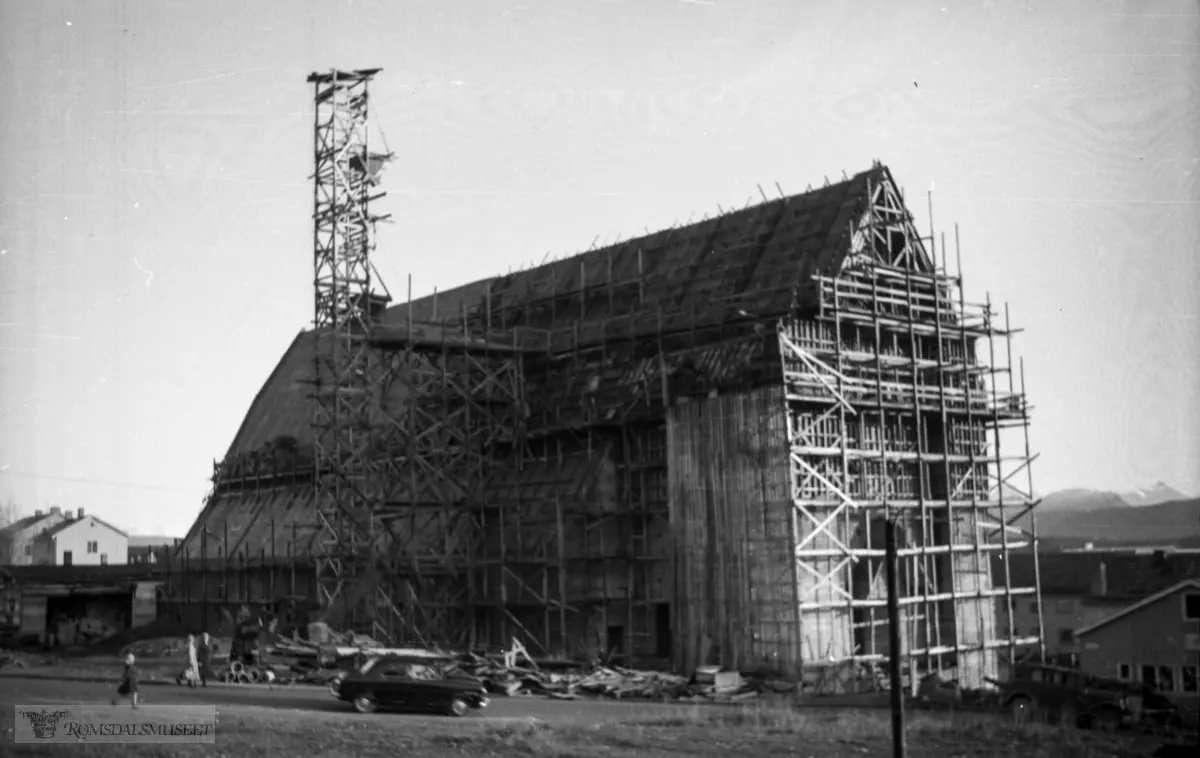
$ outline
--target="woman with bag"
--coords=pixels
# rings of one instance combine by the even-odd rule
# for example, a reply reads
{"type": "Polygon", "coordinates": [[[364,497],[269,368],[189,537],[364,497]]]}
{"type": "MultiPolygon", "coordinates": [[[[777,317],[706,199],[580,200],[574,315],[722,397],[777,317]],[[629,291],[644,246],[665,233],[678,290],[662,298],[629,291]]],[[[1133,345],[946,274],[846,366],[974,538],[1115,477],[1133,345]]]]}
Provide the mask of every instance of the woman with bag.
{"type": "Polygon", "coordinates": [[[199,679],[199,672],[197,642],[194,635],[188,635],[187,640],[188,664],[187,668],[176,678],[176,683],[182,685],[186,679],[188,686],[194,688],[197,680],[199,679]]]}

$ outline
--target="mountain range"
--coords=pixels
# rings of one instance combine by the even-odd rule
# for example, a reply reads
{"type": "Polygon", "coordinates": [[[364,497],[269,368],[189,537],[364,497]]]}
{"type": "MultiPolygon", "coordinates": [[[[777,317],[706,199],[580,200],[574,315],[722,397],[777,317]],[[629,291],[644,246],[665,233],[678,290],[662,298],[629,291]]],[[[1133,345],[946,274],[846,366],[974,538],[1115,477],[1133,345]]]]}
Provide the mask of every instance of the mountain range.
{"type": "Polygon", "coordinates": [[[1120,498],[1131,506],[1147,506],[1188,499],[1185,495],[1160,480],[1148,489],[1140,489],[1132,492],[1120,494],[1120,498]]]}
{"type": "MultiPolygon", "coordinates": [[[[1068,489],[1045,495],[1036,509],[1039,538],[1045,547],[1080,547],[1090,543],[1096,546],[1200,546],[1200,498],[1189,498],[1162,481],[1151,487],[1126,493],[1085,489],[1068,489]]],[[[1020,525],[1028,528],[1028,517],[1020,525]]]]}

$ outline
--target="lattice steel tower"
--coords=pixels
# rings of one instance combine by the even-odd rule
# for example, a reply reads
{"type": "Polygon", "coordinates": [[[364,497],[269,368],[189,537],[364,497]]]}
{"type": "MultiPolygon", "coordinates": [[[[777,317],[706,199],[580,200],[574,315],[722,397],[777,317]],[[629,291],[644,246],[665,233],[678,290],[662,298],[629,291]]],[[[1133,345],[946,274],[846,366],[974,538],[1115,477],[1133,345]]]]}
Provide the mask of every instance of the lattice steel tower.
{"type": "Polygon", "coordinates": [[[377,316],[390,298],[372,293],[372,264],[376,223],[387,218],[371,213],[370,204],[385,194],[377,190],[378,173],[392,155],[372,150],[368,142],[368,85],[379,69],[313,73],[306,80],[314,86],[314,173],[315,405],[313,421],[316,494],[320,534],[317,538],[321,600],[326,619],[346,628],[387,637],[383,620],[391,605],[378,580],[384,558],[382,547],[385,531],[380,524],[381,486],[371,451],[373,412],[379,407],[374,378],[380,364],[368,342],[377,316]]]}

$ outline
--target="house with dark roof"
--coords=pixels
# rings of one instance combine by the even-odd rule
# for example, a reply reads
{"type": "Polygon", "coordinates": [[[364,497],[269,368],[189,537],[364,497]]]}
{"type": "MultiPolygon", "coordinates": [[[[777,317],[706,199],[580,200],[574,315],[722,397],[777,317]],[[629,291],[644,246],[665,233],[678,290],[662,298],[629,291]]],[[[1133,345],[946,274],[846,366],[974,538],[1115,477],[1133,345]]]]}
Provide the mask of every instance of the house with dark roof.
{"type": "MultiPolygon", "coordinates": [[[[1042,633],[1047,653],[1052,656],[1076,660],[1081,651],[1078,632],[1118,613],[1184,580],[1200,578],[1200,556],[1193,553],[1175,553],[1164,551],[1146,553],[1130,549],[1126,551],[1082,552],[1043,552],[1039,556],[1042,616],[1042,633]]],[[[1000,555],[993,559],[993,581],[999,588],[1010,580],[1013,586],[1030,586],[1035,584],[1033,553],[1027,551],[1013,551],[1006,562],[1000,555]]],[[[1020,633],[1037,634],[1037,597],[1012,597],[1013,626],[1020,633]]],[[[996,604],[1001,625],[1008,624],[1008,604],[1002,596],[996,604]]]]}
{"type": "Polygon", "coordinates": [[[30,565],[33,561],[33,542],[35,537],[56,526],[67,518],[60,507],[51,507],[48,511],[36,510],[33,515],[22,517],[0,530],[0,566],[9,565],[30,565]]]}
{"type": "Polygon", "coordinates": [[[1078,656],[1080,669],[1090,674],[1147,684],[1171,697],[1192,713],[1199,711],[1200,685],[1200,579],[1185,579],[1075,631],[1080,649],[1078,656]]]}
{"type": "Polygon", "coordinates": [[[83,509],[79,509],[75,518],[67,518],[36,536],[32,544],[32,563],[36,565],[59,565],[68,566],[125,564],[128,560],[129,534],[92,515],[86,515],[83,509]]]}

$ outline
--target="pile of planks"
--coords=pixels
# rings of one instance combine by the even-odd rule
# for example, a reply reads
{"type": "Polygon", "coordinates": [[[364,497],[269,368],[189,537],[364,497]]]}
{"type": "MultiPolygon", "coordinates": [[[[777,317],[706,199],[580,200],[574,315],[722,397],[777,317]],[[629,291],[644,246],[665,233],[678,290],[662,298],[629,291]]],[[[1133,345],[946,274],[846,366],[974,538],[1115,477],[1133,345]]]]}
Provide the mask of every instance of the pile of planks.
{"type": "Polygon", "coordinates": [[[604,697],[616,699],[655,700],[678,700],[689,702],[743,701],[757,697],[760,688],[748,682],[735,672],[700,671],[692,678],[656,671],[643,671],[616,666],[596,666],[565,672],[552,672],[541,669],[532,661],[520,664],[510,661],[501,662],[475,655],[462,656],[457,666],[463,671],[482,680],[490,692],[511,696],[542,696],[554,699],[576,699],[580,697],[604,697]]]}
{"type": "MultiPolygon", "coordinates": [[[[663,672],[638,670],[624,667],[534,660],[518,640],[513,640],[510,648],[501,655],[482,655],[475,653],[450,654],[455,669],[480,679],[492,694],[508,696],[533,696],[571,700],[583,697],[646,700],[674,700],[686,702],[739,702],[757,697],[759,693],[788,692],[794,685],[784,682],[745,679],[736,672],[721,671],[718,667],[701,667],[691,678],[663,672]]],[[[372,640],[329,632],[324,646],[299,639],[273,638],[266,647],[273,659],[291,659],[294,680],[324,684],[354,660],[356,653],[419,655],[427,651],[382,649],[372,640]],[[336,663],[316,660],[318,647],[336,648],[336,663]]]]}

